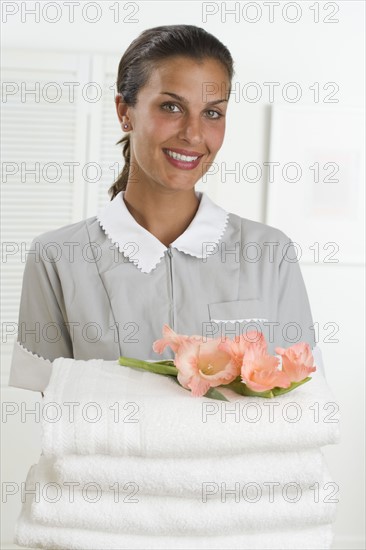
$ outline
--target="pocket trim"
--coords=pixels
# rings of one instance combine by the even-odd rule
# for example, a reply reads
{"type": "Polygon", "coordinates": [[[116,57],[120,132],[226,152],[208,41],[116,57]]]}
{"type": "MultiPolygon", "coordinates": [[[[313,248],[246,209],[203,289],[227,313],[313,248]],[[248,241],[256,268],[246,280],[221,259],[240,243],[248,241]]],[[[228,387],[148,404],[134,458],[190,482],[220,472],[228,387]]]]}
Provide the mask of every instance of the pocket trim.
{"type": "Polygon", "coordinates": [[[268,321],[265,305],[263,301],[257,298],[251,298],[249,299],[226,302],[208,303],[210,321],[214,322],[222,322],[227,323],[229,322],[268,321]]]}

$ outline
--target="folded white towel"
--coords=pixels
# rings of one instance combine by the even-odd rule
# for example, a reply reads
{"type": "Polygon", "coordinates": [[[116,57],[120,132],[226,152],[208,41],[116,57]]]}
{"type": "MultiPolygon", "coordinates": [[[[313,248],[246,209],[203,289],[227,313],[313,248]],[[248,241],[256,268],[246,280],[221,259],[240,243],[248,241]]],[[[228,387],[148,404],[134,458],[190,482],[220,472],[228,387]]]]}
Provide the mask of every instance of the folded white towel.
{"type": "MultiPolygon", "coordinates": [[[[69,528],[64,526],[60,528],[38,524],[31,519],[30,512],[34,496],[29,494],[23,501],[22,510],[16,525],[14,542],[19,545],[35,548],[66,550],[93,550],[97,548],[101,550],[187,550],[260,550],[297,550],[330,549],[333,541],[333,527],[331,523],[299,529],[294,529],[290,522],[285,529],[262,532],[246,532],[244,528],[240,534],[225,536],[179,536],[175,534],[171,536],[157,536],[131,535],[124,533],[115,533],[90,529],[69,528]]],[[[30,468],[27,476],[26,487],[31,486],[35,481],[36,464],[30,468]]]]}
{"type": "Polygon", "coordinates": [[[61,528],[68,527],[86,529],[92,529],[146,535],[187,535],[191,536],[240,534],[244,532],[285,528],[290,524],[299,528],[315,525],[331,523],[335,518],[336,504],[325,499],[329,494],[329,488],[325,489],[325,484],[331,482],[330,475],[326,468],[316,490],[308,488],[304,490],[289,484],[285,492],[274,488],[272,495],[267,487],[257,486],[258,491],[249,497],[238,479],[237,494],[232,494],[233,486],[225,486],[222,500],[198,497],[193,498],[163,497],[140,494],[138,486],[132,482],[128,496],[120,494],[115,485],[114,490],[104,491],[99,487],[86,488],[70,492],[69,486],[54,483],[54,474],[49,462],[40,459],[33,475],[38,486],[39,496],[33,501],[31,515],[34,520],[43,524],[61,528]]]}
{"type": "Polygon", "coordinates": [[[318,447],[339,442],[339,416],[335,400],[325,379],[320,373],[316,373],[312,380],[290,392],[272,399],[239,396],[227,388],[219,388],[232,403],[204,398],[195,398],[169,377],[121,366],[115,361],[91,360],[85,361],[58,357],[53,363],[51,379],[45,391],[42,414],[43,448],[44,455],[83,454],[105,454],[118,456],[181,457],[229,455],[242,452],[273,451],[287,451],[318,447]]]}
{"type": "Polygon", "coordinates": [[[203,483],[212,483],[212,492],[217,488],[216,498],[221,498],[219,488],[222,483],[234,487],[239,480],[242,484],[255,483],[262,485],[268,481],[284,484],[295,481],[303,488],[310,486],[321,478],[324,465],[324,459],[321,449],[304,449],[300,451],[284,452],[245,453],[229,456],[214,456],[207,459],[206,457],[172,458],[122,457],[103,455],[65,455],[58,458],[51,457],[49,460],[54,469],[54,480],[61,484],[72,481],[78,483],[80,488],[89,483],[96,483],[106,492],[117,481],[122,491],[125,484],[132,482],[137,484],[141,494],[176,496],[184,498],[202,495],[203,483]]]}

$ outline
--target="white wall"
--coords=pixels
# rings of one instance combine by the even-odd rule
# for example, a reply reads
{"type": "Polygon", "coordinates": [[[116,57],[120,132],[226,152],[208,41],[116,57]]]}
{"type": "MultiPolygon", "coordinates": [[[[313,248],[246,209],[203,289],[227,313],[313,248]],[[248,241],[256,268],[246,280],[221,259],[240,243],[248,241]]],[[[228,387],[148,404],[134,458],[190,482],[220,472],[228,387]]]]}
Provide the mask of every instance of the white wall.
{"type": "MultiPolygon", "coordinates": [[[[100,2],[101,18],[97,23],[90,23],[80,17],[81,10],[89,2],[83,2],[75,11],[75,22],[69,24],[67,8],[58,1],[61,19],[56,23],[48,23],[42,16],[38,23],[29,14],[23,23],[19,12],[9,17],[2,27],[4,55],[7,49],[107,53],[120,57],[127,46],[143,29],[159,25],[181,23],[198,25],[213,33],[229,47],[235,60],[236,73],[234,80],[243,85],[248,82],[260,83],[264,96],[257,104],[243,100],[229,104],[226,139],[216,160],[232,167],[236,161],[262,163],[268,159],[270,112],[270,102],[263,82],[280,82],[279,91],[288,82],[297,82],[304,93],[298,105],[315,106],[310,86],[335,81],[339,87],[337,107],[362,107],[364,95],[363,43],[364,17],[364,3],[359,1],[323,2],[293,2],[286,15],[293,19],[296,8],[302,15],[296,23],[286,22],[280,12],[288,2],[283,2],[276,8],[274,21],[269,23],[268,8],[263,2],[253,2],[246,16],[253,20],[256,9],[262,10],[262,17],[255,23],[245,22],[244,15],[224,17],[221,3],[183,2],[133,2],[129,8],[120,1],[120,21],[114,24],[112,7],[117,2],[100,2]],[[202,14],[204,9],[219,10],[204,22],[202,14]],[[324,18],[340,8],[333,18],[340,21],[326,24],[324,18]],[[320,22],[314,23],[314,6],[319,8],[320,22]],[[135,9],[134,22],[122,21],[135,9]]],[[[365,548],[364,527],[364,301],[362,258],[352,264],[342,261],[337,264],[302,263],[302,269],[314,317],[318,322],[336,321],[340,327],[338,344],[319,342],[322,348],[327,377],[340,405],[342,416],[342,441],[339,446],[325,449],[333,477],[340,484],[340,500],[335,528],[336,534],[335,548],[365,548]]],[[[223,207],[242,216],[270,223],[266,217],[268,187],[264,178],[258,183],[233,182],[230,178],[223,184],[216,177],[213,188],[207,182],[204,186],[223,207]]],[[[3,448],[3,479],[23,481],[30,463],[37,462],[39,452],[39,425],[7,425],[3,426],[6,444],[3,448]]],[[[19,508],[19,501],[12,501],[2,512],[8,517],[8,526],[3,534],[5,546],[10,548],[12,525],[19,508]]],[[[3,400],[33,402],[38,400],[37,394],[3,387],[3,400]]],[[[20,10],[23,3],[29,9],[35,2],[10,2],[20,10]]],[[[283,104],[287,101],[276,92],[275,104],[283,104]]],[[[299,223],[303,232],[307,220],[300,216],[299,223]]],[[[285,214],[279,228],[285,230],[287,220],[285,214]]],[[[91,19],[95,13],[91,6],[86,13],[91,19]]],[[[226,2],[226,8],[234,8],[235,2],[226,2]]],[[[49,10],[48,17],[53,18],[56,12],[49,10]]],[[[241,11],[249,2],[240,2],[241,11]]],[[[350,231],[346,223],[343,230],[350,231]]]]}

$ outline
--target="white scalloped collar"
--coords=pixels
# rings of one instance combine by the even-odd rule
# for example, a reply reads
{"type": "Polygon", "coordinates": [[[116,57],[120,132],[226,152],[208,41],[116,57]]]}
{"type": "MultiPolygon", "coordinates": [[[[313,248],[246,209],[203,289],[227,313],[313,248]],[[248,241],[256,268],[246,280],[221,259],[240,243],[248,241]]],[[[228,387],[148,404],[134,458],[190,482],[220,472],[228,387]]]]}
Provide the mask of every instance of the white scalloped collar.
{"type": "MultiPolygon", "coordinates": [[[[129,211],[124,200],[124,191],[121,191],[98,212],[97,218],[104,232],[126,257],[131,261],[144,273],[149,273],[158,265],[168,248],[151,233],[138,223],[129,211]]],[[[195,191],[196,195],[201,201],[195,216],[187,228],[169,247],[199,258],[209,254],[209,250],[203,248],[203,243],[218,244],[226,228],[229,213],[211,200],[209,196],[203,192],[195,191]]]]}

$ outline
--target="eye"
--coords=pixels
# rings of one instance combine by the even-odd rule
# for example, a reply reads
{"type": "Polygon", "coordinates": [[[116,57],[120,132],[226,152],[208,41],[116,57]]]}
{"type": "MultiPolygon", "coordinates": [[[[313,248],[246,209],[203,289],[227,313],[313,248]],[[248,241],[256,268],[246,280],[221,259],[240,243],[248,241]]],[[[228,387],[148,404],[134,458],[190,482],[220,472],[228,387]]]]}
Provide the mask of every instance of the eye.
{"type": "Polygon", "coordinates": [[[209,110],[205,112],[209,113],[213,113],[218,116],[209,116],[208,118],[214,119],[218,119],[222,117],[223,115],[217,111],[213,110],[209,110]]]}
{"type": "Polygon", "coordinates": [[[166,102],[161,105],[161,108],[168,111],[169,112],[175,113],[180,111],[174,111],[170,109],[168,108],[170,107],[178,107],[177,105],[171,102],[166,102]],[[169,107],[167,108],[169,109],[165,109],[165,107],[169,107]]]}

